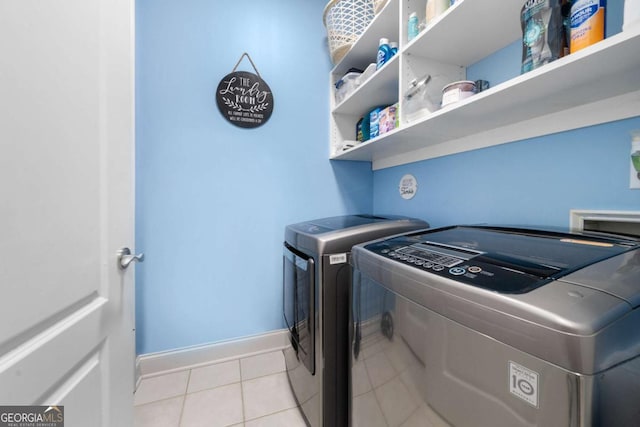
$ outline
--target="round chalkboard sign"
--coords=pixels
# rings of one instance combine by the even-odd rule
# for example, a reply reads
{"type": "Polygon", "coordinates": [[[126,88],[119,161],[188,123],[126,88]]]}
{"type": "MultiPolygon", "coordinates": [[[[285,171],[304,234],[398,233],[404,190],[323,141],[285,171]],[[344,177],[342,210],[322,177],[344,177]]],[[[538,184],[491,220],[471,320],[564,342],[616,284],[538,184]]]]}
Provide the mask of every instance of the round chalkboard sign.
{"type": "Polygon", "coordinates": [[[230,73],[223,78],[217,87],[216,98],[218,107],[224,118],[234,125],[244,128],[254,128],[260,126],[268,121],[273,111],[273,95],[267,83],[259,76],[249,72],[240,71],[230,73]]]}

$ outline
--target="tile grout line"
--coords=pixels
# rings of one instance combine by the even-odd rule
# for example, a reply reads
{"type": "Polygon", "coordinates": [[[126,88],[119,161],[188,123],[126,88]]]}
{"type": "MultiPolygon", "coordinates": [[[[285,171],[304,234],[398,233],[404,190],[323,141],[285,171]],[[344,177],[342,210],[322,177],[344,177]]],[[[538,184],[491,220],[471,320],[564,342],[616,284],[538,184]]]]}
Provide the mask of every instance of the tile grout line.
{"type": "MultiPolygon", "coordinates": [[[[218,388],[227,386],[240,383],[247,382],[255,380],[264,378],[270,376],[279,374],[286,373],[286,370],[276,371],[271,373],[263,374],[259,376],[251,378],[245,379],[241,379],[238,381],[222,384],[193,391],[189,392],[187,391],[186,395],[189,395],[199,393],[206,391],[213,390],[218,388]]],[[[176,397],[178,396],[173,396],[176,397]]],[[[162,399],[165,400],[167,399],[162,399]]]]}
{"type": "Polygon", "coordinates": [[[297,405],[293,407],[279,410],[279,411],[273,413],[262,415],[258,417],[248,420],[246,420],[251,422],[265,418],[272,417],[272,416],[299,408],[297,405]]]}
{"type": "MultiPolygon", "coordinates": [[[[136,403],[136,397],[142,388],[140,385],[133,396],[134,398],[134,407],[144,406],[146,405],[153,404],[158,402],[170,400],[184,395],[186,392],[179,392],[176,394],[169,394],[162,397],[157,397],[152,400],[148,401],[143,401],[143,403],[136,403]]],[[[176,372],[166,375],[171,375],[180,372],[176,372]]],[[[141,385],[145,380],[144,378],[141,382],[141,385]]],[[[189,381],[189,377],[188,375],[187,381],[189,381]]],[[[160,376],[153,378],[158,378],[162,376],[160,376]]],[[[182,372],[187,370],[183,370],[182,372]]]]}
{"type": "Polygon", "coordinates": [[[245,403],[244,394],[244,381],[242,377],[242,368],[241,359],[239,358],[237,359],[239,368],[240,380],[241,401],[242,407],[242,420],[243,426],[244,426],[246,419],[245,403]]]}
{"type": "Polygon", "coordinates": [[[180,427],[182,423],[183,419],[184,411],[186,403],[187,393],[188,390],[191,377],[192,371],[193,370],[189,369],[189,373],[188,375],[187,382],[183,396],[183,401],[181,407],[180,415],[178,423],[178,427],[180,427]]]}
{"type": "MultiPolygon", "coordinates": [[[[247,420],[245,415],[245,425],[247,421],[252,422],[258,420],[266,418],[271,417],[278,414],[293,410],[297,410],[300,411],[300,406],[294,396],[294,406],[282,409],[278,411],[271,413],[262,415],[258,417],[247,420]]],[[[251,381],[256,379],[263,378],[280,374],[286,374],[286,365],[283,370],[267,374],[262,375],[254,378],[248,379],[245,381],[251,381]]],[[[284,356],[280,350],[280,354],[284,357],[284,356]]],[[[291,389],[287,391],[292,392],[291,389]]],[[[242,380],[243,384],[245,380],[242,380]]]]}
{"type": "MultiPolygon", "coordinates": [[[[186,399],[191,394],[212,390],[217,388],[231,385],[236,383],[223,384],[218,386],[195,391],[190,393],[189,390],[192,375],[194,375],[193,369],[188,369],[187,379],[184,391],[177,395],[135,406],[141,406],[155,403],[180,397],[183,399],[180,408],[180,412],[178,420],[178,427],[182,426],[184,422],[184,417],[186,406],[186,399]]],[[[241,423],[243,424],[247,422],[247,408],[244,396],[244,383],[247,381],[251,381],[286,373],[286,368],[272,372],[267,373],[263,373],[253,378],[245,379],[242,378],[243,373],[241,360],[244,358],[236,358],[235,361],[237,360],[240,377],[239,381],[241,393],[242,417],[241,423]]],[[[290,408],[285,408],[271,414],[266,414],[248,421],[251,421],[270,416],[293,409],[298,408],[297,404],[290,408]]],[[[163,375],[158,375],[155,377],[160,377],[163,375]]],[[[214,363],[210,365],[215,365],[218,363],[214,363]]]]}
{"type": "Polygon", "coordinates": [[[279,370],[281,371],[277,371],[260,375],[260,376],[244,379],[240,380],[243,381],[251,381],[263,378],[270,376],[279,374],[286,373],[286,370],[279,370]]]}
{"type": "Polygon", "coordinates": [[[164,402],[175,399],[179,397],[184,396],[183,394],[180,394],[176,395],[147,402],[142,404],[134,405],[134,409],[135,408],[152,405],[160,402],[164,402]]]}
{"type": "MultiPolygon", "coordinates": [[[[381,386],[392,380],[389,380],[385,382],[377,387],[374,386],[371,378],[371,374],[369,372],[369,368],[366,363],[366,359],[364,359],[363,362],[365,370],[371,386],[372,387],[370,392],[372,393],[375,403],[378,409],[382,415],[385,421],[389,426],[388,422],[387,417],[382,409],[378,400],[378,397],[376,393],[376,389],[381,386]]],[[[393,367],[391,368],[394,370],[394,374],[395,372],[395,368],[393,367]]]]}
{"type": "Polygon", "coordinates": [[[235,381],[233,382],[227,383],[210,387],[205,388],[186,393],[187,396],[204,392],[209,391],[215,390],[222,387],[225,387],[241,383],[241,381],[235,381]]]}

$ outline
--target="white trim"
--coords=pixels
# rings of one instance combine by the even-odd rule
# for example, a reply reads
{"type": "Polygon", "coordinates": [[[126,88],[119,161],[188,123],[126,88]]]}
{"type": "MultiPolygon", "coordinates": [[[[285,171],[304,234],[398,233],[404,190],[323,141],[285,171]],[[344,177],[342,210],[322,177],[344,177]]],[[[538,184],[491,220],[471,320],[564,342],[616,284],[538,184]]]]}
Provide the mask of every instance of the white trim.
{"type": "Polygon", "coordinates": [[[198,346],[189,347],[168,351],[138,355],[136,363],[139,378],[154,376],[224,361],[282,349],[289,345],[287,329],[283,329],[252,336],[198,346]]]}
{"type": "Polygon", "coordinates": [[[135,362],[135,371],[134,376],[135,374],[134,385],[134,393],[135,393],[140,385],[142,378],[141,369],[140,356],[137,356],[135,362]]]}
{"type": "Polygon", "coordinates": [[[611,222],[640,223],[640,211],[620,211],[598,210],[570,210],[570,230],[579,232],[584,230],[584,222],[589,220],[594,221],[611,222]]]}

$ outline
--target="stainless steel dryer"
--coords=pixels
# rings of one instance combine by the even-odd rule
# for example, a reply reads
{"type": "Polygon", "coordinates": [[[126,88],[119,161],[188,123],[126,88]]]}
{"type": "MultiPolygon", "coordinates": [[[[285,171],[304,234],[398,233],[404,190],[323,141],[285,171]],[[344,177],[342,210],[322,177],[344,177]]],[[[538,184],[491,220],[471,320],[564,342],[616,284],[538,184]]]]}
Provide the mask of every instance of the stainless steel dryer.
{"type": "Polygon", "coordinates": [[[366,215],[353,215],[320,219],[287,226],[285,231],[284,254],[284,318],[290,333],[291,347],[285,350],[285,356],[288,378],[295,396],[309,425],[313,426],[340,427],[348,425],[348,387],[348,299],[352,273],[349,263],[351,247],[355,244],[382,237],[429,227],[426,222],[414,219],[395,217],[378,217],[366,215]]]}
{"type": "Polygon", "coordinates": [[[540,427],[640,426],[640,241],[632,238],[578,234],[512,228],[456,226],[420,232],[355,246],[353,252],[354,275],[352,296],[351,399],[353,427],[399,426],[514,427],[540,427]]]}

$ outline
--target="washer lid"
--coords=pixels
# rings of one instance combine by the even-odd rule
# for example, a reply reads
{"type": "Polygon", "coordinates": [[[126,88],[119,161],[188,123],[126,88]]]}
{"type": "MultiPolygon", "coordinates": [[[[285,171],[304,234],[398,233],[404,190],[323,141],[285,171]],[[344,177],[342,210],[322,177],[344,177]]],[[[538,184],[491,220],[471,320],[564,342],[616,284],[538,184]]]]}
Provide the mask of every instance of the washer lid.
{"type": "Polygon", "coordinates": [[[605,260],[595,265],[589,266],[566,276],[561,280],[566,282],[576,284],[598,290],[615,296],[626,301],[634,308],[640,306],[640,249],[624,253],[615,257],[605,260]]]}
{"type": "Polygon", "coordinates": [[[422,232],[370,244],[365,247],[378,254],[429,272],[457,280],[464,283],[502,293],[525,293],[588,266],[630,251],[640,248],[640,242],[621,238],[601,237],[518,228],[475,226],[454,226],[422,232]]]}

